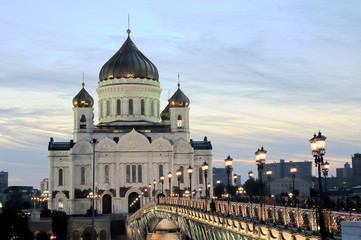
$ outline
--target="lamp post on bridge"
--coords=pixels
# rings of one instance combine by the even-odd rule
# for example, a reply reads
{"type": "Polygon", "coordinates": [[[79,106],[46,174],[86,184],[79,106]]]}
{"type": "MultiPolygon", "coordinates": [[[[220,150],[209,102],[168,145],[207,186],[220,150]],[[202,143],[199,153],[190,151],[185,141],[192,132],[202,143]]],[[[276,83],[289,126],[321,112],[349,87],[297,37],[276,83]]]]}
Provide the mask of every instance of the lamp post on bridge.
{"type": "Polygon", "coordinates": [[[178,197],[181,197],[180,181],[181,179],[182,173],[179,169],[178,171],[177,169],[176,174],[178,182],[178,189],[179,193],[178,191],[178,197]]]}
{"type": "Polygon", "coordinates": [[[326,160],[326,162],[322,164],[322,170],[324,177],[325,191],[325,193],[324,200],[325,198],[324,205],[327,209],[328,205],[328,201],[327,184],[327,178],[329,170],[329,166],[330,167],[328,162],[326,160]]]}
{"type": "Polygon", "coordinates": [[[263,186],[262,177],[263,167],[265,163],[266,155],[267,151],[265,150],[264,149],[262,145],[261,149],[258,149],[255,153],[256,163],[258,168],[260,184],[260,190],[261,192],[260,197],[261,217],[260,219],[262,224],[264,221],[264,217],[263,210],[264,212],[263,190],[263,186]]]}
{"type": "Polygon", "coordinates": [[[273,170],[269,169],[266,171],[266,174],[268,178],[268,186],[269,184],[268,188],[268,192],[270,197],[271,197],[271,193],[270,189],[271,191],[270,185],[271,181],[272,171],[273,170]]]}
{"type": "Polygon", "coordinates": [[[292,177],[292,204],[294,208],[296,206],[296,202],[295,189],[294,190],[295,186],[295,178],[297,171],[297,169],[294,165],[290,170],[292,177]]]}
{"type": "Polygon", "coordinates": [[[191,179],[192,177],[193,169],[190,165],[187,170],[188,172],[189,177],[190,191],[190,197],[191,199],[193,194],[192,191],[192,183],[191,179]]]}
{"type": "Polygon", "coordinates": [[[149,202],[150,202],[151,198],[151,185],[149,182],[148,187],[149,190],[148,193],[149,202]]]}
{"type": "Polygon", "coordinates": [[[169,196],[171,196],[172,192],[171,186],[172,174],[170,171],[167,176],[168,176],[169,184],[169,196]]]}
{"type": "Polygon", "coordinates": [[[234,185],[237,185],[237,182],[238,176],[239,175],[235,174],[233,176],[233,181],[234,185]]]}
{"type": "Polygon", "coordinates": [[[155,201],[156,195],[156,189],[155,191],[156,183],[157,183],[155,179],[153,181],[154,190],[153,188],[154,194],[153,198],[155,201]]]}
{"type": "Polygon", "coordinates": [[[319,200],[320,202],[318,210],[319,214],[319,218],[320,234],[322,239],[326,238],[325,237],[325,229],[323,217],[323,201],[322,190],[321,171],[321,167],[324,162],[323,161],[323,157],[325,154],[325,143],[326,137],[322,135],[320,131],[319,131],[318,135],[314,134],[313,139],[312,137],[309,141],[311,145],[312,153],[312,154],[315,159],[315,164],[318,169],[319,194],[319,200]]]}
{"type": "Polygon", "coordinates": [[[165,177],[163,175],[161,176],[160,177],[160,181],[162,185],[162,196],[163,194],[164,181],[165,177]]]}
{"type": "Polygon", "coordinates": [[[206,199],[208,199],[208,195],[207,184],[207,175],[209,166],[207,162],[205,161],[202,166],[203,174],[204,172],[205,182],[205,191],[206,199]]]}
{"type": "Polygon", "coordinates": [[[230,178],[232,167],[232,163],[233,159],[228,155],[228,157],[223,161],[225,161],[225,165],[227,177],[227,193],[230,194],[230,178]]]}

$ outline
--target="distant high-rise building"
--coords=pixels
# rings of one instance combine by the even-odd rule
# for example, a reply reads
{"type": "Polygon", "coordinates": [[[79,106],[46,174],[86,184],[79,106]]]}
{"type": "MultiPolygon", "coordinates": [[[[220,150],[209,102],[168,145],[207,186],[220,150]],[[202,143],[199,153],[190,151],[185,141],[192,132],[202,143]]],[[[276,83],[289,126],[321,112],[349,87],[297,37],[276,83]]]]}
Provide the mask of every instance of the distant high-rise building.
{"type": "Polygon", "coordinates": [[[0,174],[0,194],[5,192],[5,191],[8,187],[8,172],[1,171],[0,174]]]}
{"type": "Polygon", "coordinates": [[[273,162],[275,163],[269,163],[264,165],[264,169],[263,173],[264,175],[264,179],[267,179],[267,176],[265,176],[265,172],[269,169],[272,170],[272,174],[271,178],[274,179],[288,177],[292,177],[291,172],[290,174],[290,170],[294,165],[297,169],[297,173],[295,177],[303,179],[307,178],[311,178],[312,174],[312,162],[308,161],[300,162],[292,162],[294,161],[287,162],[286,163],[284,159],[280,159],[279,163],[273,162]]]}
{"type": "Polygon", "coordinates": [[[49,182],[48,178],[44,178],[40,183],[40,190],[43,194],[43,192],[48,190],[49,182]]]}
{"type": "Polygon", "coordinates": [[[347,161],[344,165],[344,168],[336,168],[336,177],[339,178],[343,178],[347,179],[348,177],[348,179],[352,178],[353,173],[353,169],[351,168],[349,163],[347,161]]]}
{"type": "MultiPolygon", "coordinates": [[[[219,168],[213,167],[213,186],[217,185],[216,184],[216,181],[219,180],[222,182],[220,183],[226,186],[228,183],[228,178],[226,170],[226,168],[224,167],[219,168]]],[[[231,172],[229,182],[230,180],[230,185],[235,185],[234,183],[233,176],[234,173],[232,168],[231,172]]],[[[238,177],[240,180],[240,175],[238,177]]]]}
{"type": "Polygon", "coordinates": [[[352,160],[353,178],[353,185],[356,186],[360,186],[361,184],[361,155],[360,153],[356,153],[352,156],[352,160]]]}

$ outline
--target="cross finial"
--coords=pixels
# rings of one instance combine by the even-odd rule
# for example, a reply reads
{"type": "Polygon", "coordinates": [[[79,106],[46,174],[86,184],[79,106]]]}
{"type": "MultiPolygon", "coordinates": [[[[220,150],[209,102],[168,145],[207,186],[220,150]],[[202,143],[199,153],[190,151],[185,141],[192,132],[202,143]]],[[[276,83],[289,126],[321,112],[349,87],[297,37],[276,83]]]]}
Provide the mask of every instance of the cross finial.
{"type": "Polygon", "coordinates": [[[129,37],[131,32],[130,27],[130,16],[128,13],[128,28],[127,31],[129,37]]]}
{"type": "Polygon", "coordinates": [[[83,74],[83,78],[82,87],[84,88],[85,85],[84,80],[84,71],[83,74]]]}
{"type": "Polygon", "coordinates": [[[180,73],[178,71],[178,84],[177,85],[179,89],[180,87],[180,73]]]}

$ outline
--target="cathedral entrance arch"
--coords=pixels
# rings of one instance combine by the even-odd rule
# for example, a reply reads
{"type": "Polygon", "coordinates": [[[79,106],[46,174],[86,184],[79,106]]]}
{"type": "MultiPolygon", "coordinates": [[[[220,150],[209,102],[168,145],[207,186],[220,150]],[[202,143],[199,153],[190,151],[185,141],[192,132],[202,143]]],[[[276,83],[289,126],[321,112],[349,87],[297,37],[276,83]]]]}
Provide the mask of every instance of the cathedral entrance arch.
{"type": "Polygon", "coordinates": [[[110,195],[107,194],[103,196],[102,201],[102,207],[103,205],[102,212],[104,214],[108,214],[112,213],[112,200],[110,195]]]}
{"type": "Polygon", "coordinates": [[[139,200],[137,201],[133,204],[132,204],[139,195],[139,193],[135,192],[131,192],[133,193],[129,194],[128,199],[128,213],[133,213],[137,211],[140,207],[140,202],[139,200]]]}
{"type": "MultiPolygon", "coordinates": [[[[82,235],[82,239],[85,240],[91,240],[92,229],[89,225],[89,227],[86,227],[83,232],[82,235]]],[[[95,237],[97,237],[97,232],[95,228],[94,231],[95,237]]]]}

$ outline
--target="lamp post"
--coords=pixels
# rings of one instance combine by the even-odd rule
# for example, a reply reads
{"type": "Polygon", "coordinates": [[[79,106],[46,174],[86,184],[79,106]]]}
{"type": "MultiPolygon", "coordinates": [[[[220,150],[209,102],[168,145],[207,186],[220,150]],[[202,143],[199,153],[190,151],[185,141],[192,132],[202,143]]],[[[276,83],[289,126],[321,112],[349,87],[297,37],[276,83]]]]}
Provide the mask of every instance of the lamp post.
{"type": "Polygon", "coordinates": [[[208,199],[208,195],[207,184],[207,175],[209,166],[207,162],[205,161],[202,165],[202,170],[204,174],[205,180],[205,191],[206,199],[208,199]]]}
{"type": "Polygon", "coordinates": [[[149,182],[148,187],[149,191],[148,192],[149,201],[150,203],[151,195],[151,185],[149,182]]]}
{"type": "Polygon", "coordinates": [[[321,183],[322,185],[321,178],[321,167],[323,163],[323,157],[325,154],[325,143],[326,137],[322,135],[320,131],[319,131],[318,135],[314,134],[313,139],[312,137],[309,141],[311,145],[312,153],[315,159],[315,165],[318,169],[318,173],[319,191],[319,200],[320,202],[318,210],[319,210],[319,222],[321,238],[324,238],[325,232],[325,228],[323,218],[323,205],[322,188],[321,183]]]}
{"type": "MultiPolygon", "coordinates": [[[[144,189],[144,192],[148,193],[148,188],[146,186],[144,189]]],[[[149,193],[148,195],[148,203],[149,201],[149,193]]],[[[146,200],[145,198],[145,201],[147,204],[146,200]]],[[[144,195],[144,197],[145,197],[145,196],[144,195]]]]}
{"type": "Polygon", "coordinates": [[[252,180],[254,175],[255,174],[251,171],[248,172],[249,180],[252,180]]]}
{"type": "Polygon", "coordinates": [[[225,165],[227,177],[227,192],[229,195],[230,191],[230,178],[232,167],[232,163],[233,159],[228,155],[228,157],[223,161],[225,161],[225,165]]]}
{"type": "Polygon", "coordinates": [[[160,181],[162,185],[162,195],[163,193],[163,189],[164,181],[165,177],[163,175],[161,176],[160,177],[160,181]]]}
{"type": "Polygon", "coordinates": [[[178,194],[179,198],[181,196],[180,183],[181,178],[182,174],[182,172],[178,169],[176,172],[176,174],[178,182],[178,192],[179,190],[178,194]]]}
{"type": "Polygon", "coordinates": [[[200,197],[201,197],[203,189],[202,187],[198,187],[200,188],[198,189],[200,193],[200,197]]]}
{"type": "Polygon", "coordinates": [[[297,168],[294,166],[290,168],[290,170],[292,178],[292,203],[294,207],[296,206],[295,191],[294,187],[295,185],[295,177],[297,172],[297,168]]]}
{"type": "Polygon", "coordinates": [[[235,174],[233,176],[233,181],[234,185],[237,185],[237,180],[238,176],[239,175],[235,174]]]}
{"type": "Polygon", "coordinates": [[[221,183],[222,182],[218,179],[217,181],[216,179],[216,183],[217,185],[221,183]]]}
{"type": "Polygon", "coordinates": [[[263,167],[265,163],[266,155],[267,151],[265,150],[264,149],[262,145],[261,149],[258,149],[255,153],[256,163],[258,168],[260,184],[260,189],[261,193],[260,196],[261,216],[260,220],[263,222],[263,216],[264,218],[263,209],[263,202],[264,204],[263,197],[263,186],[262,177],[263,167]]]}
{"type": "Polygon", "coordinates": [[[155,200],[156,193],[155,186],[156,188],[156,183],[157,183],[155,179],[153,181],[154,190],[153,188],[154,194],[153,199],[155,200]]]}
{"type": "Polygon", "coordinates": [[[190,197],[191,199],[192,197],[192,183],[191,179],[193,171],[193,169],[190,165],[187,170],[188,172],[189,177],[190,189],[190,194],[191,192],[190,197]]]}
{"type": "MultiPolygon", "coordinates": [[[[94,194],[95,190],[95,148],[97,141],[96,137],[91,140],[91,143],[93,147],[93,156],[92,173],[92,191],[94,194]]],[[[94,201],[94,197],[90,200],[92,200],[92,226],[91,239],[94,240],[95,238],[95,216],[94,201]]]]}
{"type": "Polygon", "coordinates": [[[171,186],[172,174],[170,171],[167,176],[168,176],[169,186],[169,196],[171,196],[172,192],[171,186]]]}
{"type": "Polygon", "coordinates": [[[266,172],[266,174],[268,178],[268,184],[269,182],[268,186],[269,184],[268,188],[268,192],[270,197],[271,197],[270,185],[272,173],[272,170],[268,169],[266,172]]]}
{"type": "Polygon", "coordinates": [[[326,162],[322,164],[322,171],[324,176],[325,192],[325,197],[324,195],[325,200],[324,204],[327,209],[328,205],[328,201],[327,184],[327,178],[329,170],[329,166],[330,167],[328,162],[326,160],[326,162]]]}
{"type": "Polygon", "coordinates": [[[207,189],[208,193],[210,193],[211,185],[211,183],[208,183],[207,185],[207,189]]]}

